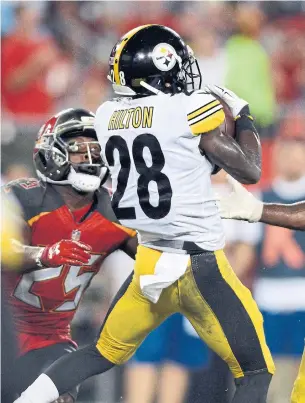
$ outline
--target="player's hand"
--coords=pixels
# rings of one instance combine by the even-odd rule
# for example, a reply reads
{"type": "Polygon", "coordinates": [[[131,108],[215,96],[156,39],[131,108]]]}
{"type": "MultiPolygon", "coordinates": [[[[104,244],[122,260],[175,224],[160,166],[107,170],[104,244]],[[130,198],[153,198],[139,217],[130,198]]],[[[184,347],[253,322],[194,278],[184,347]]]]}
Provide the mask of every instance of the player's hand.
{"type": "Polygon", "coordinates": [[[232,192],[227,196],[219,197],[218,201],[219,205],[220,214],[222,218],[243,220],[251,222],[255,222],[259,221],[262,215],[263,207],[263,202],[257,199],[245,188],[237,181],[233,178],[227,174],[227,181],[231,184],[232,188],[232,192]]]}
{"type": "Polygon", "coordinates": [[[214,94],[223,100],[228,106],[234,118],[236,118],[244,107],[248,105],[248,102],[239,97],[232,91],[224,87],[222,87],[215,85],[206,85],[203,91],[214,94]]]}
{"type": "Polygon", "coordinates": [[[56,267],[67,264],[68,265],[81,266],[88,263],[91,256],[90,254],[91,248],[90,246],[81,242],[72,240],[62,240],[54,244],[47,246],[44,248],[40,258],[41,264],[46,267],[56,267]]]}

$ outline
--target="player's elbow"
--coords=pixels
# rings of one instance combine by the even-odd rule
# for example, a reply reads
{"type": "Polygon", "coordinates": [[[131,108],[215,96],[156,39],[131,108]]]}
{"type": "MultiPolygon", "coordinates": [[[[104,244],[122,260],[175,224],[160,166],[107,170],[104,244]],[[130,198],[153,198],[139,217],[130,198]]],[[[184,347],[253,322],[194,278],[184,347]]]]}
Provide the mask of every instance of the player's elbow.
{"type": "Polygon", "coordinates": [[[252,173],[252,179],[251,177],[252,181],[251,184],[255,184],[258,183],[261,178],[261,174],[262,170],[261,171],[261,166],[257,166],[257,165],[253,168],[252,173]]]}
{"type": "Polygon", "coordinates": [[[248,184],[246,185],[254,184],[258,183],[261,177],[261,168],[256,166],[250,168],[252,169],[247,170],[247,172],[245,172],[245,174],[240,182],[243,184],[248,184]]]}

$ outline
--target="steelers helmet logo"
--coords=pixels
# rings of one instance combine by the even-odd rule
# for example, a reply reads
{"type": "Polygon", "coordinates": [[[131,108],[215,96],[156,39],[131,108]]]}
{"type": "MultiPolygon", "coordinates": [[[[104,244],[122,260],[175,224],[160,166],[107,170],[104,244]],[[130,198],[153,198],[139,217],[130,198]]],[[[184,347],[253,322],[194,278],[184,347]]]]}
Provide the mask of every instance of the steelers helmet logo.
{"type": "Polygon", "coordinates": [[[154,47],[152,54],[152,58],[153,62],[158,69],[162,71],[168,71],[172,69],[175,65],[177,61],[177,55],[175,50],[170,44],[164,43],[160,43],[154,47]]]}

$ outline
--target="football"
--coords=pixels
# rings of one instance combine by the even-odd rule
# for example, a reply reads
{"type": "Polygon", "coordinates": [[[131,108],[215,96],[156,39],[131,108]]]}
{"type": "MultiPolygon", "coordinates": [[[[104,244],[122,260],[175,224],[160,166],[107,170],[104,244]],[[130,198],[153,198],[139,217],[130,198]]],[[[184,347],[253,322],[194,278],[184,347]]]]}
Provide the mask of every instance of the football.
{"type": "Polygon", "coordinates": [[[225,120],[221,125],[220,127],[222,132],[226,135],[234,138],[235,136],[235,121],[233,116],[228,106],[222,99],[215,95],[214,95],[219,101],[222,104],[225,115],[225,120]]]}

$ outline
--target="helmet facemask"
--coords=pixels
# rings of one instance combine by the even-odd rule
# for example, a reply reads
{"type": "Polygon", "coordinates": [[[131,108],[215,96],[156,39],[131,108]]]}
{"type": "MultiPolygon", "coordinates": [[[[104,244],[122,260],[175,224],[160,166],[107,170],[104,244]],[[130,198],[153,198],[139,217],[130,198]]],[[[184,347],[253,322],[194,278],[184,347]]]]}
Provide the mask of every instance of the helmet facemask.
{"type": "Polygon", "coordinates": [[[100,187],[102,178],[105,174],[105,169],[108,170],[103,165],[100,153],[101,153],[99,142],[93,139],[90,141],[77,141],[77,139],[70,139],[67,144],[66,152],[70,167],[70,171],[67,178],[71,185],[77,190],[81,192],[90,192],[96,190],[100,187]],[[73,158],[79,154],[84,160],[80,162],[73,162],[73,158]]]}
{"type": "Polygon", "coordinates": [[[184,90],[187,92],[190,92],[201,89],[202,77],[200,69],[198,63],[197,59],[195,58],[193,50],[187,44],[188,57],[182,64],[181,70],[178,74],[178,80],[182,82],[184,86],[184,90]]]}

